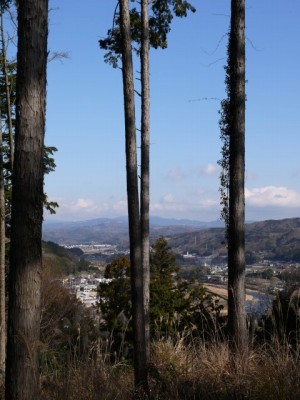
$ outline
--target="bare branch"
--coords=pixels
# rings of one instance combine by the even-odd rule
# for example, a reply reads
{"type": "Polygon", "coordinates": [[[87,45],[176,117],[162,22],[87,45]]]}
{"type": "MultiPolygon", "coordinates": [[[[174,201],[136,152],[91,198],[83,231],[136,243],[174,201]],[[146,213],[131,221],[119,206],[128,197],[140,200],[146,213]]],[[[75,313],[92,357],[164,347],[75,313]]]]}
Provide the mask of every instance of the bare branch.
{"type": "Polygon", "coordinates": [[[59,60],[62,63],[64,59],[69,59],[70,57],[68,52],[60,52],[55,51],[48,53],[48,63],[59,60]]]}
{"type": "Polygon", "coordinates": [[[205,50],[202,47],[201,49],[206,55],[210,56],[214,55],[220,46],[220,45],[225,37],[227,36],[227,33],[226,33],[222,35],[218,42],[216,47],[215,48],[212,52],[209,52],[205,50]]]}
{"type": "Polygon", "coordinates": [[[263,51],[263,49],[260,49],[255,46],[251,40],[251,38],[250,40],[247,36],[246,38],[246,40],[249,44],[250,42],[251,47],[256,51],[263,51]]]}
{"type": "Polygon", "coordinates": [[[214,100],[221,101],[221,99],[216,97],[202,97],[204,98],[192,99],[187,102],[192,102],[203,101],[214,100]]]}
{"type": "Polygon", "coordinates": [[[225,57],[221,57],[223,58],[220,58],[208,64],[205,64],[201,63],[201,65],[205,67],[209,67],[219,62],[220,61],[224,60],[225,59],[227,58],[225,57]]]}

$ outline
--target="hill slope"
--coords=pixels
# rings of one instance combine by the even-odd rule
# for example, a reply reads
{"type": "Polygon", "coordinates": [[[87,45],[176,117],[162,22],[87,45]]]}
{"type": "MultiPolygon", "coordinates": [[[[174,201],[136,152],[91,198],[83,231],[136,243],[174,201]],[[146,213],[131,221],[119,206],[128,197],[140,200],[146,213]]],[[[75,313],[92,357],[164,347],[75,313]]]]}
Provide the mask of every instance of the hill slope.
{"type": "Polygon", "coordinates": [[[55,277],[59,277],[63,275],[73,274],[83,269],[87,269],[89,263],[80,256],[84,253],[80,249],[76,248],[69,250],[62,247],[55,243],[49,241],[47,242],[43,242],[43,257],[44,271],[47,271],[50,276],[55,277]]]}
{"type": "MultiPolygon", "coordinates": [[[[262,253],[265,258],[274,259],[280,259],[288,261],[300,261],[300,218],[291,218],[293,219],[273,220],[251,223],[246,225],[246,252],[255,254],[262,253]]],[[[224,228],[213,228],[181,234],[173,236],[169,238],[169,242],[172,248],[176,251],[182,253],[189,251],[190,253],[194,252],[203,256],[211,254],[216,255],[221,255],[226,254],[225,232],[224,228]]]]}
{"type": "MultiPolygon", "coordinates": [[[[255,256],[259,253],[261,257],[272,259],[280,259],[288,261],[300,261],[300,218],[290,218],[292,219],[274,220],[270,220],[246,224],[246,252],[255,256]]],[[[226,255],[225,229],[220,227],[214,228],[205,228],[205,223],[198,222],[198,227],[195,221],[189,221],[171,221],[173,224],[167,225],[167,220],[160,221],[156,220],[156,224],[151,224],[151,239],[152,243],[158,236],[164,236],[168,239],[170,244],[174,251],[182,254],[188,252],[197,254],[203,256],[211,255],[218,256],[226,255]]],[[[70,244],[91,243],[93,242],[115,244],[121,247],[128,247],[128,227],[126,219],[102,219],[77,223],[58,225],[49,225],[44,228],[44,240],[50,240],[62,244],[70,244]]]]}
{"type": "MultiPolygon", "coordinates": [[[[107,218],[101,218],[92,220],[76,222],[45,223],[43,227],[43,239],[61,244],[79,244],[96,242],[97,243],[107,243],[121,246],[128,247],[129,243],[128,234],[128,223],[125,217],[111,219],[107,218]]],[[[155,217],[151,217],[151,235],[153,240],[160,236],[169,236],[177,233],[191,232],[197,229],[201,229],[209,227],[223,225],[221,221],[203,222],[199,221],[167,219],[155,217]]]]}

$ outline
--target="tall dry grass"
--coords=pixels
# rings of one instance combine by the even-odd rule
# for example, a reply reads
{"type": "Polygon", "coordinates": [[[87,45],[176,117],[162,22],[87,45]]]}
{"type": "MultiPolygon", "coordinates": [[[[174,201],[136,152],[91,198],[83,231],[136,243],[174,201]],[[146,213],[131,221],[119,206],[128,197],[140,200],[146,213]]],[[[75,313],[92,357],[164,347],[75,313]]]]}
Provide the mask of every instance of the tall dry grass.
{"type": "MultiPolygon", "coordinates": [[[[149,368],[149,379],[152,399],[161,400],[207,400],[246,399],[285,400],[300,399],[300,353],[287,346],[275,341],[271,344],[261,344],[249,349],[246,366],[242,369],[238,358],[232,366],[226,341],[216,340],[209,342],[201,340],[193,340],[188,343],[184,337],[180,337],[175,340],[170,338],[163,338],[154,342],[152,346],[152,359],[149,368]]],[[[133,369],[130,364],[122,362],[110,362],[106,353],[96,360],[74,361],[59,376],[43,377],[42,398],[46,400],[93,400],[132,399],[134,390],[133,381],[133,369]]]]}
{"type": "Polygon", "coordinates": [[[80,361],[72,363],[64,373],[54,378],[45,377],[42,381],[42,394],[41,398],[44,400],[100,400],[98,399],[109,400],[117,399],[124,400],[131,399],[133,390],[133,377],[131,368],[125,365],[118,364],[110,365],[98,364],[91,360],[84,362],[80,361]]]}
{"type": "Polygon", "coordinates": [[[269,399],[275,400],[300,399],[300,376],[299,353],[295,353],[287,346],[280,345],[271,347],[265,344],[249,349],[246,366],[242,368],[240,360],[236,359],[234,365],[232,365],[227,343],[218,341],[207,343],[201,342],[185,345],[182,339],[174,343],[170,340],[162,340],[153,345],[153,363],[156,375],[154,389],[157,399],[223,399],[269,399]]]}
{"type": "MultiPolygon", "coordinates": [[[[216,326],[209,335],[197,336],[193,329],[187,329],[172,336],[158,337],[152,342],[152,356],[149,368],[149,382],[152,400],[240,400],[244,399],[255,400],[300,400],[300,358],[298,326],[297,322],[299,317],[298,299],[291,295],[292,304],[289,297],[278,305],[274,302],[273,313],[264,320],[265,324],[255,331],[249,342],[247,355],[232,359],[225,333],[216,326]]],[[[113,336],[104,340],[98,340],[91,352],[83,357],[73,357],[55,374],[45,372],[42,381],[42,398],[46,400],[107,400],[118,399],[123,400],[132,399],[134,393],[133,368],[130,362],[119,358],[122,352],[112,354],[113,344],[113,336]]]]}

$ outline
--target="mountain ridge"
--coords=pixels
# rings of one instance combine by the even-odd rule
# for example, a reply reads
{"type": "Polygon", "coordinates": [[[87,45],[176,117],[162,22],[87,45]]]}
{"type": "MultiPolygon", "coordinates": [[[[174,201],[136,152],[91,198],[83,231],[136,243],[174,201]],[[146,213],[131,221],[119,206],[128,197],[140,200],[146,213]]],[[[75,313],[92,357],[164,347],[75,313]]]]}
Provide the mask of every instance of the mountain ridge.
{"type": "MultiPolygon", "coordinates": [[[[151,242],[160,236],[164,236],[168,239],[172,249],[179,253],[183,254],[187,252],[204,256],[209,254],[226,255],[225,227],[206,227],[208,223],[199,221],[191,221],[191,225],[187,225],[188,220],[152,219],[150,232],[151,242]],[[178,224],[168,225],[168,221],[178,224]],[[195,222],[199,224],[195,226],[195,222]]],[[[246,251],[255,255],[262,253],[267,257],[271,259],[275,257],[287,260],[292,259],[300,259],[300,218],[288,218],[280,220],[270,220],[246,223],[246,251]]],[[[106,243],[115,244],[123,248],[128,248],[128,224],[126,218],[118,218],[114,219],[104,218],[87,221],[82,221],[78,223],[71,223],[54,226],[44,226],[43,239],[52,241],[61,244],[106,243]]]]}
{"type": "MultiPolygon", "coordinates": [[[[43,226],[43,239],[53,241],[60,244],[77,244],[90,242],[107,243],[115,244],[124,246],[128,245],[128,222],[127,217],[116,217],[114,218],[99,218],[82,221],[77,221],[45,222],[43,226]]],[[[150,218],[150,228],[152,237],[167,236],[177,233],[189,232],[195,229],[202,229],[217,226],[224,226],[223,222],[219,220],[208,222],[184,219],[170,219],[154,216],[150,218]]]]}
{"type": "MultiPolygon", "coordinates": [[[[70,221],[54,221],[48,220],[44,221],[44,228],[47,230],[55,226],[60,227],[83,226],[90,226],[99,224],[110,223],[128,223],[128,216],[120,216],[118,217],[112,217],[114,218],[105,217],[95,218],[86,220],[70,221]]],[[[166,218],[162,217],[154,216],[150,216],[150,225],[166,226],[175,225],[181,225],[203,227],[224,226],[224,223],[220,219],[211,221],[203,221],[187,219],[166,218]]]]}

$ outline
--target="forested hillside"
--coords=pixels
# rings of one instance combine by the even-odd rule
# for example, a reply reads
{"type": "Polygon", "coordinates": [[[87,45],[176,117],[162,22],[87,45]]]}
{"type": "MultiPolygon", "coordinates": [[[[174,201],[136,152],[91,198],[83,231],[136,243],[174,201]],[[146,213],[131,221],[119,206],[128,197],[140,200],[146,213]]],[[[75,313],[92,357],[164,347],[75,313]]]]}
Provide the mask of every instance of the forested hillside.
{"type": "MultiPolygon", "coordinates": [[[[246,224],[246,252],[255,254],[262,253],[264,258],[272,260],[291,261],[300,262],[300,218],[293,218],[291,219],[265,221],[246,224]]],[[[172,248],[177,252],[186,253],[185,251],[194,252],[200,255],[212,255],[216,256],[226,254],[225,230],[221,228],[208,229],[170,236],[169,241],[172,248]]]]}
{"type": "Polygon", "coordinates": [[[66,249],[60,246],[53,242],[43,242],[43,263],[45,268],[49,270],[50,274],[51,275],[59,277],[65,276],[71,274],[75,274],[83,270],[88,269],[89,263],[82,258],[83,252],[78,248],[70,249],[66,249]]]}
{"type": "MultiPolygon", "coordinates": [[[[300,217],[280,220],[270,220],[251,223],[246,224],[246,253],[254,255],[253,261],[255,261],[255,254],[259,253],[263,253],[263,257],[272,260],[291,261],[300,262],[300,217]]],[[[190,226],[187,221],[185,225],[176,225],[174,220],[172,225],[167,225],[168,220],[166,220],[165,225],[150,225],[150,239],[152,244],[158,237],[163,236],[167,238],[172,249],[177,253],[183,254],[187,252],[203,256],[213,255],[214,256],[226,255],[225,228],[195,228],[194,225],[190,226]]],[[[74,245],[84,243],[104,243],[115,244],[122,248],[128,248],[129,244],[128,233],[128,226],[126,222],[120,220],[117,222],[108,219],[104,222],[94,223],[88,221],[74,226],[62,227],[58,225],[54,227],[49,226],[44,232],[44,239],[53,241],[59,243],[74,245]]]]}

